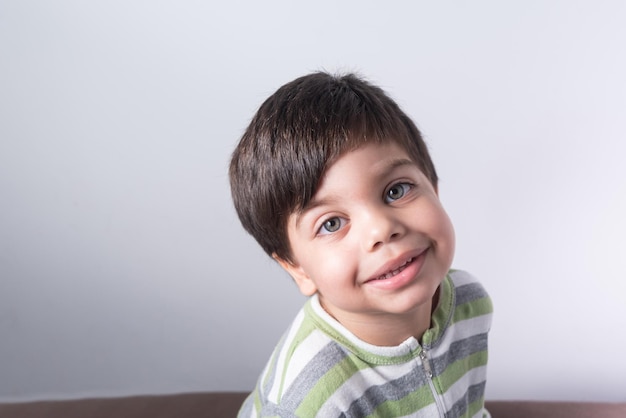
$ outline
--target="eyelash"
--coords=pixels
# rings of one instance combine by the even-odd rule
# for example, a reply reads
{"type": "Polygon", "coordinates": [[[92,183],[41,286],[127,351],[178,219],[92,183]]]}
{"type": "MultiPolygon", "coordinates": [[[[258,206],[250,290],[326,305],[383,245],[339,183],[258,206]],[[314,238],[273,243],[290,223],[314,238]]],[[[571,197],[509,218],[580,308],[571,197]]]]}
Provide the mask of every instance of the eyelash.
{"type": "MultiPolygon", "coordinates": [[[[398,182],[389,187],[385,192],[383,198],[384,201],[389,204],[401,199],[406,196],[406,195],[414,186],[413,184],[406,182],[398,182]],[[402,195],[394,199],[388,198],[391,190],[400,186],[402,190],[402,195]]],[[[318,235],[327,235],[335,233],[344,227],[347,221],[343,218],[338,216],[333,216],[325,220],[319,228],[317,232],[318,235]],[[329,230],[327,227],[331,221],[334,224],[338,222],[337,229],[333,230],[329,230]]]]}
{"type": "Polygon", "coordinates": [[[338,231],[346,225],[346,220],[339,216],[334,216],[325,220],[322,224],[317,232],[320,235],[324,235],[333,234],[338,231]],[[334,222],[332,221],[338,222],[338,226],[336,230],[332,231],[330,231],[325,227],[327,226],[329,222],[334,222]]]}
{"type": "Polygon", "coordinates": [[[333,216],[325,220],[320,227],[318,231],[319,236],[320,235],[327,235],[332,234],[338,231],[345,226],[346,220],[342,218],[337,216],[333,216]],[[329,231],[326,227],[329,222],[331,222],[332,221],[339,221],[339,225],[337,229],[333,231],[329,231]]]}
{"type": "Polygon", "coordinates": [[[386,190],[384,194],[383,199],[386,203],[392,203],[403,198],[414,186],[413,184],[406,182],[399,182],[392,185],[386,190]],[[389,194],[393,189],[401,186],[402,190],[402,195],[394,199],[390,198],[389,194]]]}

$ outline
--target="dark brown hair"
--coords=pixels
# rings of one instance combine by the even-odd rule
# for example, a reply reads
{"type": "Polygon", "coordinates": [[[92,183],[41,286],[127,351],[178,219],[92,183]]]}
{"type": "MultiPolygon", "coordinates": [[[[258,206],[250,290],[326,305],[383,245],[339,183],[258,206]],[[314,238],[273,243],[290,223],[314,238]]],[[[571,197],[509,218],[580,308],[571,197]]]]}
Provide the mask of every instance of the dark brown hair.
{"type": "Polygon", "coordinates": [[[229,172],[233,201],[242,225],[258,242],[267,254],[290,260],[291,254],[287,231],[287,223],[291,214],[301,211],[314,196],[323,173],[340,155],[369,143],[384,143],[393,141],[401,146],[436,187],[437,175],[426,146],[419,131],[413,122],[383,90],[353,74],[339,76],[318,72],[295,79],[280,88],[262,104],[243,135],[232,156],[229,172]]]}

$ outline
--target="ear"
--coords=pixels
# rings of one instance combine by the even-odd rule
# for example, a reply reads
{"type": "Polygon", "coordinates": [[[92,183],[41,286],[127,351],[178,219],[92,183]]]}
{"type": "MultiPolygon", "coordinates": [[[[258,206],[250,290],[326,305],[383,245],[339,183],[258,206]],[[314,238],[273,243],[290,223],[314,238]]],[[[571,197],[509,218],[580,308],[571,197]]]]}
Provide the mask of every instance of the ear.
{"type": "Polygon", "coordinates": [[[295,262],[289,261],[279,257],[275,253],[271,256],[278,262],[281,267],[289,273],[296,283],[301,293],[306,296],[310,296],[317,292],[317,288],[314,282],[307,274],[302,267],[302,266],[295,262]]]}

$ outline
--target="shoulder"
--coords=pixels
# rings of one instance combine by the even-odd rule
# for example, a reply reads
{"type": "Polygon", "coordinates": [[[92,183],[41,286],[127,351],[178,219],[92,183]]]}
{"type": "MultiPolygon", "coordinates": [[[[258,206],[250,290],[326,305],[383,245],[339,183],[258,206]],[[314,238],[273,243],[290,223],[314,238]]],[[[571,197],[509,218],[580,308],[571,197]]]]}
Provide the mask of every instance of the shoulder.
{"type": "MultiPolygon", "coordinates": [[[[415,347],[404,344],[398,347],[390,347],[384,352],[374,352],[354,341],[352,336],[325,314],[312,298],[304,307],[275,349],[253,392],[242,409],[244,416],[340,416],[342,411],[353,411],[348,416],[366,416],[369,409],[373,405],[372,390],[392,379],[401,379],[414,368],[415,347]]],[[[376,399],[383,395],[376,390],[376,399]]]]}
{"type": "Polygon", "coordinates": [[[309,302],[307,303],[296,317],[275,348],[258,381],[255,390],[248,399],[243,410],[248,412],[255,411],[261,416],[289,416],[305,406],[309,408],[313,405],[320,403],[322,398],[327,395],[330,386],[327,381],[331,375],[334,385],[349,378],[356,368],[347,358],[351,355],[344,347],[320,328],[316,318],[311,318],[309,302]]]}
{"type": "Polygon", "coordinates": [[[457,300],[457,305],[464,302],[474,300],[485,298],[490,298],[485,288],[477,278],[468,272],[461,270],[450,270],[449,277],[453,285],[457,300]]]}
{"type": "Polygon", "coordinates": [[[485,327],[489,330],[493,309],[493,305],[490,297],[483,285],[479,282],[477,278],[465,271],[459,270],[450,270],[449,277],[454,287],[454,309],[453,322],[463,321],[481,318],[480,322],[483,322],[485,327]]]}
{"type": "Polygon", "coordinates": [[[470,273],[464,270],[455,269],[451,269],[448,274],[456,286],[461,286],[467,284],[476,283],[480,283],[477,277],[470,273]]]}

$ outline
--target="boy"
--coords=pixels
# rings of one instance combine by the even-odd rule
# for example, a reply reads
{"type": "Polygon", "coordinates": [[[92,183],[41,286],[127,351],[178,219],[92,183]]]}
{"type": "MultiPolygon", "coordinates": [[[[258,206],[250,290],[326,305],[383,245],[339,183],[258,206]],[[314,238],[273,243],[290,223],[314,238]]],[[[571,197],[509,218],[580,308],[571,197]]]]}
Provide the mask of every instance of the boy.
{"type": "Polygon", "coordinates": [[[256,388],[243,405],[238,416],[322,417],[489,416],[484,407],[487,354],[487,336],[491,319],[491,302],[483,287],[465,272],[450,270],[454,252],[454,229],[438,198],[437,175],[426,146],[416,126],[381,89],[351,74],[342,76],[314,73],[285,84],[262,104],[234,151],[230,167],[231,189],[236,210],[245,229],[292,276],[302,294],[311,296],[278,344],[259,379],[256,388]]]}

